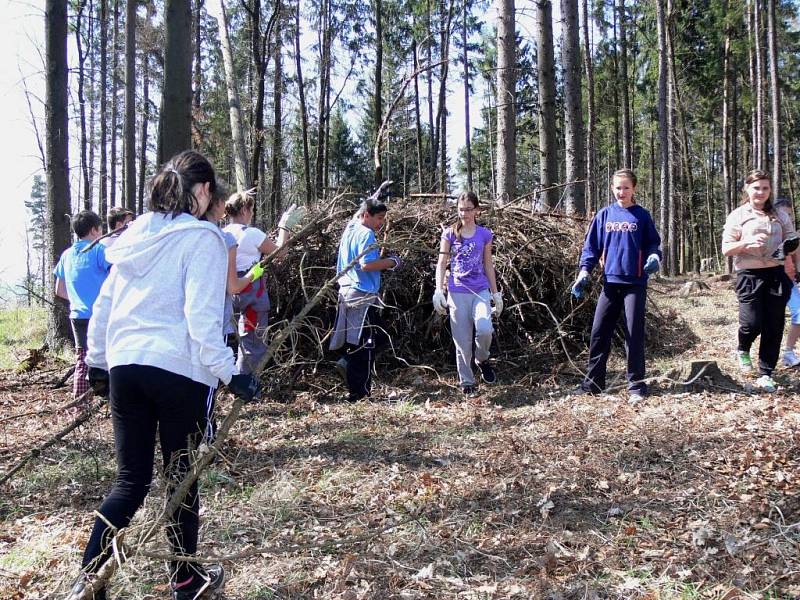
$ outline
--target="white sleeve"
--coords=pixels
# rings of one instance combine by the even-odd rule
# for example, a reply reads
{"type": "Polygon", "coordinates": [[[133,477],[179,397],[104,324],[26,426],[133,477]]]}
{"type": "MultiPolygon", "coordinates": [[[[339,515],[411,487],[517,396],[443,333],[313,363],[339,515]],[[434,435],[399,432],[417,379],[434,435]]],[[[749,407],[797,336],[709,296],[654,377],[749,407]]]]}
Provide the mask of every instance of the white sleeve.
{"type": "Polygon", "coordinates": [[[221,237],[210,231],[204,231],[198,239],[190,240],[191,244],[184,254],[185,265],[185,301],[184,310],[189,336],[200,345],[200,363],[226,384],[229,383],[235,367],[232,350],[224,344],[222,329],[227,271],[228,253],[221,237]]]}
{"type": "Polygon", "coordinates": [[[97,298],[92,308],[92,313],[88,325],[87,344],[88,348],[85,361],[88,366],[108,370],[106,355],[106,347],[108,326],[111,309],[114,284],[117,277],[117,269],[113,269],[102,285],[97,298]]]}

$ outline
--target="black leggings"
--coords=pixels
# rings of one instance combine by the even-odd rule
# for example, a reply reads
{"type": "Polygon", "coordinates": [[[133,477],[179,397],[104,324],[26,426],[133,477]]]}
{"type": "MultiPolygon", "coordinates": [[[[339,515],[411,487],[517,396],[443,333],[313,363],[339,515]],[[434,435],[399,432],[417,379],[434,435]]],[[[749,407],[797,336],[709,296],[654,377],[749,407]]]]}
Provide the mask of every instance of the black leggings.
{"type": "MultiPolygon", "coordinates": [[[[155,367],[138,365],[126,365],[112,368],[110,372],[110,404],[114,430],[117,466],[117,476],[113,487],[97,511],[106,519],[97,518],[83,557],[83,567],[88,571],[96,571],[111,554],[109,543],[115,532],[104,521],[119,529],[127,526],[149,491],[153,472],[156,431],[159,437],[165,473],[168,477],[168,495],[183,477],[191,461],[190,451],[198,445],[206,428],[207,405],[213,389],[188,378],[155,367]]],[[[166,528],[174,555],[195,554],[197,547],[199,520],[199,500],[196,481],[166,528]]],[[[183,581],[194,573],[190,562],[173,561],[171,572],[174,581],[183,581]]]]}
{"type": "Polygon", "coordinates": [[[742,270],[737,274],[736,293],[739,302],[738,351],[749,352],[756,337],[761,336],[759,351],[759,375],[771,375],[777,363],[784,326],[786,305],[791,294],[792,284],[785,272],[784,267],[742,270]]]}

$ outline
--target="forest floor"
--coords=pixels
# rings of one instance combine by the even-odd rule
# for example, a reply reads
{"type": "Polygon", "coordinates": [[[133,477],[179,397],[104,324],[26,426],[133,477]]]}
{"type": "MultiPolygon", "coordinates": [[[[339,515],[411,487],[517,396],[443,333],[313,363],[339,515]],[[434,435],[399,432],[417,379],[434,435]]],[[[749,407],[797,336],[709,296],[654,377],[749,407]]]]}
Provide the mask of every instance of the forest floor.
{"type": "MultiPolygon", "coordinates": [[[[220,458],[202,475],[201,556],[251,555],[223,561],[229,574],[226,599],[309,598],[595,599],[606,598],[800,598],[800,370],[778,369],[779,392],[756,395],[733,363],[737,308],[730,283],[720,282],[686,299],[678,296],[678,282],[655,283],[650,295],[658,307],[674,307],[700,341],[680,356],[648,356],[649,375],[665,375],[644,402],[632,406],[625,395],[569,396],[579,376],[523,378],[517,383],[499,364],[500,384],[481,387],[481,397],[464,401],[456,389],[453,371],[438,377],[432,370],[409,369],[382,376],[374,400],[351,405],[324,400],[344,393],[333,369],[324,368],[300,390],[282,386],[272,400],[246,406],[220,458]],[[714,359],[726,377],[699,378],[700,387],[687,391],[677,383],[683,366],[694,359],[714,359]]],[[[0,491],[0,598],[62,597],[75,575],[97,505],[112,483],[114,468],[111,422],[104,412],[36,459],[0,491]]],[[[0,380],[0,472],[4,472],[74,417],[62,408],[71,402],[68,388],[52,389],[52,383],[69,365],[50,361],[27,373],[4,371],[0,380]]],[[[163,562],[133,553],[113,580],[111,598],[162,599],[169,597],[163,562]]],[[[156,518],[163,502],[163,483],[158,479],[132,530],[156,518]]],[[[159,534],[146,551],[166,553],[165,537],[159,534]]],[[[611,364],[618,383],[623,365],[619,351],[611,364]]],[[[582,367],[586,354],[572,358],[582,367]]]]}

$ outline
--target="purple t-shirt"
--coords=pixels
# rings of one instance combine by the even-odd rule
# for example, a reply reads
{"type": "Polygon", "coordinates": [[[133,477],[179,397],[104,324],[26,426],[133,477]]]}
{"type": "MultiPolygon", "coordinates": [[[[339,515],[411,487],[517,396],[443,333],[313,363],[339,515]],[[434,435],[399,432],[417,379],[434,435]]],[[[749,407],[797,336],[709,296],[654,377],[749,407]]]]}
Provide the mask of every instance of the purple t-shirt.
{"type": "Polygon", "coordinates": [[[462,235],[462,241],[458,240],[456,235],[450,227],[443,233],[442,238],[450,241],[450,274],[448,282],[448,291],[453,292],[467,293],[472,292],[479,292],[489,289],[489,282],[485,272],[483,259],[485,246],[492,242],[493,234],[489,229],[481,226],[476,226],[476,230],[472,237],[466,237],[462,235]]]}

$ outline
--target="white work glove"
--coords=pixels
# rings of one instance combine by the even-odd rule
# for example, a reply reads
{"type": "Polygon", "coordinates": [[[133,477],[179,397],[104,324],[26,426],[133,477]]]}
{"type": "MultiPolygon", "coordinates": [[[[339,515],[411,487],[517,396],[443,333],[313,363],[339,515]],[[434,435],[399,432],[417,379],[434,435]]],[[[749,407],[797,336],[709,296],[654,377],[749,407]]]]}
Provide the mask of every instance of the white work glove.
{"type": "Polygon", "coordinates": [[[446,297],[444,293],[441,289],[436,289],[432,301],[434,310],[441,315],[446,315],[448,312],[448,307],[446,297]]]}
{"type": "Polygon", "coordinates": [[[588,271],[582,269],[577,277],[575,282],[571,288],[571,292],[573,296],[577,299],[581,299],[584,289],[588,283],[589,279],[589,275],[588,271]]]}
{"type": "Polygon", "coordinates": [[[491,298],[493,305],[493,312],[495,316],[499,317],[503,310],[504,306],[503,300],[501,292],[498,291],[492,294],[491,298]]]}
{"type": "Polygon", "coordinates": [[[299,222],[305,217],[307,210],[304,206],[298,206],[294,203],[284,211],[279,220],[277,227],[291,231],[295,226],[299,222]]]}

